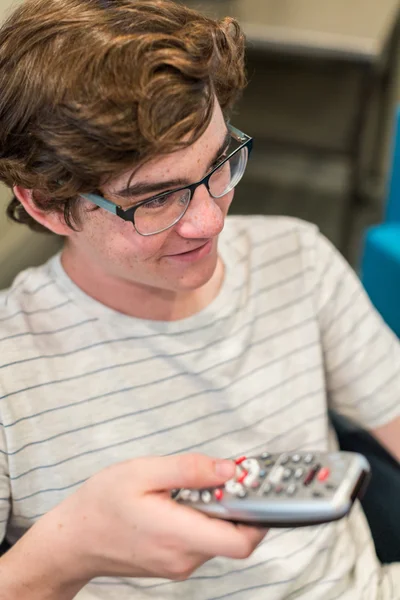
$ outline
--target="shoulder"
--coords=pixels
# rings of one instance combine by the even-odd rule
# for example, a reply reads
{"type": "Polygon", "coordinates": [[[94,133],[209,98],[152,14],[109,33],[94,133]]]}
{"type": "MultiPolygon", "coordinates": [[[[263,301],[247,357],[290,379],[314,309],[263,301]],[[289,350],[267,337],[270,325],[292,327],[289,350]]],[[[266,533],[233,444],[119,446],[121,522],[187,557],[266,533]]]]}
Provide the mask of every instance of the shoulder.
{"type": "Polygon", "coordinates": [[[294,217],[278,216],[266,216],[253,215],[249,216],[232,216],[227,218],[223,234],[225,242],[231,247],[236,249],[241,254],[251,254],[255,256],[261,255],[265,258],[272,257],[276,259],[282,259],[286,256],[308,268],[315,262],[318,247],[324,238],[316,225],[294,217]]]}
{"type": "MultiPolygon", "coordinates": [[[[53,307],[63,302],[63,298],[52,277],[51,264],[54,259],[38,267],[27,269],[19,273],[9,288],[0,291],[0,342],[13,339],[17,336],[29,332],[32,328],[32,324],[53,307]]],[[[1,356],[5,352],[0,352],[1,356]]]]}
{"type": "Polygon", "coordinates": [[[256,244],[265,241],[276,239],[281,239],[282,244],[289,240],[309,241],[319,235],[319,228],[314,224],[294,217],[286,216],[242,215],[238,216],[234,215],[227,218],[225,228],[227,237],[233,237],[239,233],[243,235],[245,234],[256,244]]]}

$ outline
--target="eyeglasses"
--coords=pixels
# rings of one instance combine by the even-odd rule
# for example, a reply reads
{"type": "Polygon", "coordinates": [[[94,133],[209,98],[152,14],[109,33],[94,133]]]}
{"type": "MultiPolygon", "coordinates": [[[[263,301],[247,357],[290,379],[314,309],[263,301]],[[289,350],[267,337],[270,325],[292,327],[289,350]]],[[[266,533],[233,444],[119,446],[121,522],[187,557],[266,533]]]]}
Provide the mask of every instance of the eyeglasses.
{"type": "Polygon", "coordinates": [[[165,192],[142,201],[125,210],[116,204],[99,195],[91,193],[82,194],[83,198],[133,224],[137,233],[143,236],[148,236],[163,232],[176,224],[185,214],[196,190],[200,185],[205,185],[211,197],[217,200],[231,191],[240,181],[245,171],[252,148],[253,139],[232,126],[228,124],[228,129],[231,136],[231,143],[237,146],[231,153],[218,164],[201,180],[188,186],[165,192]]]}

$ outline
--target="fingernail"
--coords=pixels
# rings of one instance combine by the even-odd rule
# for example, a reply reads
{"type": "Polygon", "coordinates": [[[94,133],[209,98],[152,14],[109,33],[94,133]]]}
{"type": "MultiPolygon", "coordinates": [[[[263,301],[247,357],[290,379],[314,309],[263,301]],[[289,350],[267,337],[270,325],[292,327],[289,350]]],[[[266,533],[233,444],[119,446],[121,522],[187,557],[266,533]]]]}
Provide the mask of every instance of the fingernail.
{"type": "Polygon", "coordinates": [[[225,478],[227,479],[233,476],[235,472],[235,465],[233,461],[225,460],[219,460],[215,462],[215,473],[216,473],[218,477],[225,478]]]}

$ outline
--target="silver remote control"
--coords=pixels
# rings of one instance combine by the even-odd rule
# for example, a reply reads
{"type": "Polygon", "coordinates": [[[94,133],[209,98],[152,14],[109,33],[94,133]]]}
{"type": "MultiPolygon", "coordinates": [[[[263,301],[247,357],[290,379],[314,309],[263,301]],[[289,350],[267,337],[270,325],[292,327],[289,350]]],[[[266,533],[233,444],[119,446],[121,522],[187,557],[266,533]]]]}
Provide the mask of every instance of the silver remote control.
{"type": "Polygon", "coordinates": [[[266,452],[258,456],[237,458],[236,476],[223,486],[213,489],[186,489],[174,490],[171,496],[181,503],[190,506],[211,516],[239,523],[250,524],[265,527],[295,527],[308,526],[337,520],[348,514],[356,498],[363,493],[370,477],[370,466],[365,457],[359,454],[346,452],[324,453],[316,452],[271,454],[266,452]]]}

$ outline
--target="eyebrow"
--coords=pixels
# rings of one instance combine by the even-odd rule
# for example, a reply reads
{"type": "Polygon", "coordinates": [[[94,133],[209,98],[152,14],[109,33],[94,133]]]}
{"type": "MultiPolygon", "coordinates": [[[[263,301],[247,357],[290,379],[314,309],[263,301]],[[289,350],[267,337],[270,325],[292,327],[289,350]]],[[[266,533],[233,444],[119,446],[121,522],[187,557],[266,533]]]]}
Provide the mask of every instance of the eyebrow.
{"type": "MultiPolygon", "coordinates": [[[[153,194],[165,190],[177,188],[186,185],[191,185],[188,181],[180,178],[176,178],[165,182],[143,183],[137,182],[130,185],[119,190],[112,195],[115,195],[124,198],[133,196],[137,196],[145,194],[153,194]]],[[[209,171],[217,160],[229,146],[231,139],[231,135],[228,129],[222,143],[216,152],[208,165],[207,172],[209,171]]]]}

